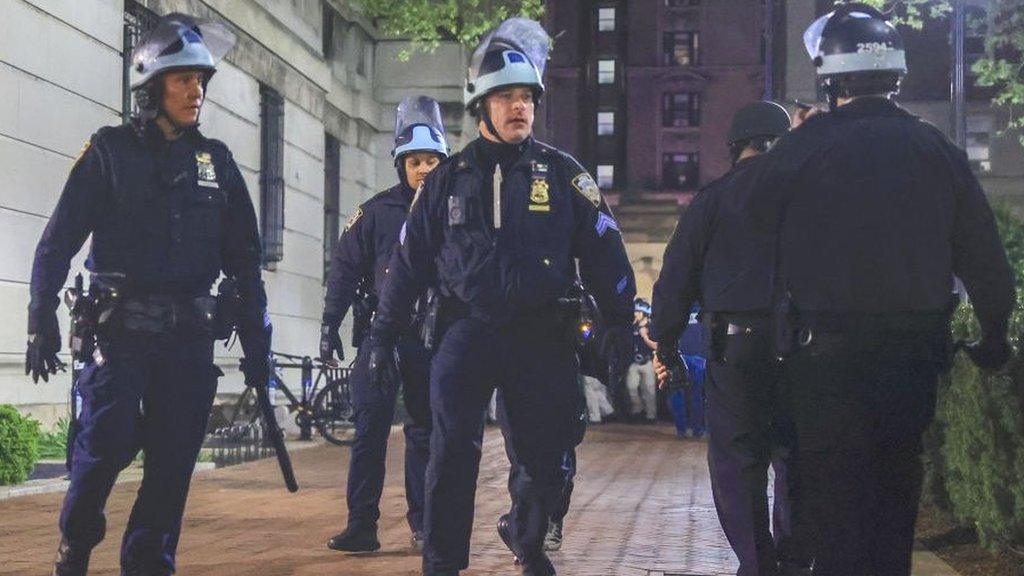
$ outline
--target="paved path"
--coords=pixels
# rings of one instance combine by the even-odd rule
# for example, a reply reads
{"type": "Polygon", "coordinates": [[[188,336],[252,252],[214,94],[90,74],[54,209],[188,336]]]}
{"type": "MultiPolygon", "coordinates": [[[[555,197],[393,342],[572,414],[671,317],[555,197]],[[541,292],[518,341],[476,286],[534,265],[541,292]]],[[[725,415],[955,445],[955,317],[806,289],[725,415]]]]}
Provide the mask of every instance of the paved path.
{"type": "MultiPolygon", "coordinates": [[[[290,495],[282,487],[274,459],[196,474],[179,553],[179,574],[190,576],[278,575],[418,576],[420,558],[409,550],[401,467],[401,433],[393,432],[381,524],[382,553],[357,558],[329,551],[323,543],[344,525],[343,484],[349,451],[325,445],[293,454],[301,491],[290,495]]],[[[566,525],[564,550],[552,555],[561,576],[657,576],[730,574],[735,572],[735,561],[718,526],[707,477],[705,443],[677,440],[669,427],[608,425],[592,428],[580,450],[580,473],[566,525]]],[[[62,494],[45,494],[0,501],[0,575],[45,575],[56,544],[55,526],[62,494]]],[[[489,428],[482,458],[471,566],[464,576],[519,574],[494,530],[495,519],[509,507],[506,486],[507,465],[499,433],[489,428]]],[[[128,482],[116,486],[108,507],[109,537],[95,550],[92,574],[116,574],[117,545],[138,483],[128,482]]]]}

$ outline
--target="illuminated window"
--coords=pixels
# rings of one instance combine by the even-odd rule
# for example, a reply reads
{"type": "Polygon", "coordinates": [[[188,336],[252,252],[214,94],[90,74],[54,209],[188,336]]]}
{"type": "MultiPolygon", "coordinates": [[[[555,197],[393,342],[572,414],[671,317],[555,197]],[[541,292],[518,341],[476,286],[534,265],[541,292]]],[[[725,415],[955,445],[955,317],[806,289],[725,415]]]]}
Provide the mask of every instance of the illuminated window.
{"type": "Polygon", "coordinates": [[[669,66],[685,66],[696,65],[699,60],[699,33],[694,31],[675,31],[663,33],[663,64],[669,66]]]}
{"type": "Polygon", "coordinates": [[[598,60],[598,84],[605,85],[615,84],[615,60],[598,60]]]}
{"type": "Polygon", "coordinates": [[[597,133],[599,136],[610,135],[614,135],[615,129],[615,112],[597,112],[597,133]]]}
{"type": "Polygon", "coordinates": [[[598,8],[598,31],[603,32],[607,32],[614,31],[616,27],[616,10],[614,7],[598,8]]]}
{"type": "Polygon", "coordinates": [[[614,179],[614,165],[601,164],[597,166],[597,183],[599,188],[604,189],[609,189],[613,187],[614,179]]]}

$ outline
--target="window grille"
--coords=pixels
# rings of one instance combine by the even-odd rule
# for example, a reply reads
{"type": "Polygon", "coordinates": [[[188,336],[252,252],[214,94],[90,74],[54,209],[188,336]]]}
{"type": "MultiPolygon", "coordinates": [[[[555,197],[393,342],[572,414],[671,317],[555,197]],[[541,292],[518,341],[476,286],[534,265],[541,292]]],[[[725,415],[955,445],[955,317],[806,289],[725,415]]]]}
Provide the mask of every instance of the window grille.
{"type": "Polygon", "coordinates": [[[261,150],[260,181],[261,203],[261,225],[264,266],[270,268],[272,264],[283,260],[284,235],[284,101],[280,94],[272,88],[261,84],[260,88],[261,150]]]}
{"type": "Polygon", "coordinates": [[[129,122],[133,108],[133,102],[130,84],[131,54],[141,38],[145,33],[151,30],[158,24],[160,19],[158,15],[135,0],[125,0],[124,5],[123,38],[122,65],[122,120],[124,124],[129,122]]]}
{"type": "Polygon", "coordinates": [[[325,163],[324,172],[325,176],[324,199],[323,260],[323,281],[326,285],[330,270],[330,266],[334,248],[340,233],[340,143],[338,139],[328,133],[325,138],[325,163]]]}

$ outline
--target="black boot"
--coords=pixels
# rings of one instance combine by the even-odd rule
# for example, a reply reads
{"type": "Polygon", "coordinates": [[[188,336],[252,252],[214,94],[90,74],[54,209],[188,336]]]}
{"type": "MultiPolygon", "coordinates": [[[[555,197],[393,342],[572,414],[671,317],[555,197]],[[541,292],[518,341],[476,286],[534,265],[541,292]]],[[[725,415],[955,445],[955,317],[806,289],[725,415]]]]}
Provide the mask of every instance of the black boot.
{"type": "Polygon", "coordinates": [[[556,576],[556,572],[554,567],[547,555],[542,552],[539,555],[529,560],[522,562],[522,576],[556,576]]]}
{"type": "Polygon", "coordinates": [[[376,529],[364,529],[354,528],[350,526],[343,532],[331,538],[327,544],[328,548],[338,551],[358,553],[361,552],[374,552],[380,548],[380,544],[377,538],[376,529]]]}
{"type": "Polygon", "coordinates": [[[501,539],[506,546],[514,555],[516,565],[521,564],[520,554],[517,552],[512,539],[511,529],[509,514],[504,514],[499,519],[497,526],[497,531],[501,539]]]}
{"type": "Polygon", "coordinates": [[[87,573],[91,549],[84,550],[73,548],[67,540],[62,538],[59,544],[54,564],[52,576],[85,576],[87,573]]]}

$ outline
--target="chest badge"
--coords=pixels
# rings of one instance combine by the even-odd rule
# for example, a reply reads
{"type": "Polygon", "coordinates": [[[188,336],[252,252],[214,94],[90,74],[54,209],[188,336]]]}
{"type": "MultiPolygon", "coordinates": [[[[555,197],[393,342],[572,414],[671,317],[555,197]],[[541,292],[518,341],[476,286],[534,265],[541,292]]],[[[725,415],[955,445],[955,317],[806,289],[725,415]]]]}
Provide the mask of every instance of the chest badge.
{"type": "Polygon", "coordinates": [[[549,191],[550,187],[547,178],[547,164],[533,163],[532,183],[529,198],[530,202],[528,209],[533,212],[550,212],[550,196],[549,191]]]}
{"type": "Polygon", "coordinates": [[[208,152],[197,152],[195,156],[196,158],[197,176],[199,186],[218,188],[217,177],[212,157],[208,152]]]}

